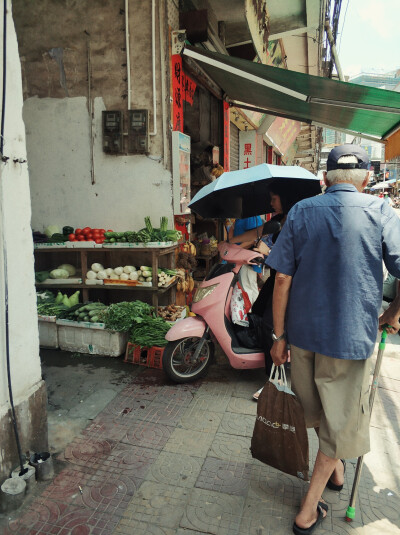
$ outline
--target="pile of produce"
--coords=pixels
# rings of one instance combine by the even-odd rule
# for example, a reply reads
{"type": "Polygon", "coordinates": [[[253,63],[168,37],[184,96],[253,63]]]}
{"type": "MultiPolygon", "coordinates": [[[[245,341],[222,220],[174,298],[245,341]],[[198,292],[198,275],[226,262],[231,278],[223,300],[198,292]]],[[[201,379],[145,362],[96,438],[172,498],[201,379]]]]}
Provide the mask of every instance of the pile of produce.
{"type": "Polygon", "coordinates": [[[88,227],[82,229],[78,228],[73,233],[73,228],[68,235],[68,240],[72,242],[81,241],[93,241],[97,244],[103,244],[106,240],[105,235],[113,232],[112,230],[108,230],[88,227]]]}
{"type": "Polygon", "coordinates": [[[182,238],[182,234],[180,231],[172,230],[168,230],[168,220],[165,216],[160,218],[160,228],[153,228],[150,217],[146,216],[145,219],[145,227],[138,231],[115,232],[109,231],[105,233],[105,243],[137,243],[177,241],[182,238]]]}
{"type": "Polygon", "coordinates": [[[145,317],[152,315],[154,310],[152,306],[139,300],[128,302],[123,302],[112,304],[106,309],[102,315],[106,328],[120,332],[129,332],[135,323],[141,323],[145,317]]]}
{"type": "Polygon", "coordinates": [[[71,264],[61,264],[55,269],[35,272],[35,279],[36,283],[42,283],[48,279],[66,279],[75,275],[76,273],[76,268],[71,264]]]}
{"type": "MultiPolygon", "coordinates": [[[[147,282],[152,282],[152,268],[149,266],[141,266],[137,269],[135,266],[129,265],[112,268],[105,268],[101,263],[93,263],[90,270],[87,273],[87,280],[113,280],[147,282]]],[[[158,268],[158,287],[166,286],[172,282],[173,277],[177,275],[177,271],[165,268],[158,268]]]]}
{"type": "Polygon", "coordinates": [[[160,317],[166,321],[170,322],[174,322],[180,318],[185,308],[184,306],[180,306],[172,304],[173,305],[163,306],[158,306],[158,317],[160,317]]]}
{"type": "Polygon", "coordinates": [[[39,315],[46,316],[55,316],[59,318],[63,318],[73,309],[79,305],[79,299],[80,291],[77,291],[69,297],[59,291],[56,297],[51,291],[37,292],[37,310],[39,315]]]}
{"type": "Polygon", "coordinates": [[[103,322],[102,317],[102,313],[107,309],[107,305],[100,302],[92,302],[94,303],[79,304],[73,307],[59,318],[77,321],[96,323],[103,322]]]}
{"type": "Polygon", "coordinates": [[[145,317],[142,322],[134,325],[130,332],[130,342],[142,347],[165,346],[167,343],[165,336],[171,326],[163,319],[158,317],[145,317]]]}

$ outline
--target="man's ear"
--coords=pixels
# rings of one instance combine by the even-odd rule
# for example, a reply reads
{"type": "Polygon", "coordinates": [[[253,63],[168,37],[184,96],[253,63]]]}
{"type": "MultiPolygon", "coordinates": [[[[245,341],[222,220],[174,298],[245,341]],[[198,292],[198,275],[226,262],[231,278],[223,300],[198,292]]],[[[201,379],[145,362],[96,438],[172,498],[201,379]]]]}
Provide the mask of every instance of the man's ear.
{"type": "Polygon", "coordinates": [[[364,188],[368,185],[369,179],[371,175],[372,172],[370,171],[368,172],[367,172],[366,176],[362,183],[362,187],[361,191],[365,189],[364,188]]]}
{"type": "Polygon", "coordinates": [[[330,184],[327,178],[327,172],[325,171],[323,171],[323,176],[324,182],[327,188],[328,186],[329,188],[330,184]]]}

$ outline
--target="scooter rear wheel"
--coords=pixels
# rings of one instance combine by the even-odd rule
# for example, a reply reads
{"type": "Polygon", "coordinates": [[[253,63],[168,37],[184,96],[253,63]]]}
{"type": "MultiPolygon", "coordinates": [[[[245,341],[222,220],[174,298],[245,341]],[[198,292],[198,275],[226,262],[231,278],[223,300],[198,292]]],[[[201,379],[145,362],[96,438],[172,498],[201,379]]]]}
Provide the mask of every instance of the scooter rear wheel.
{"type": "Polygon", "coordinates": [[[196,349],[202,338],[198,337],[187,337],[175,341],[169,342],[164,350],[163,357],[163,369],[170,379],[178,383],[186,383],[194,381],[205,376],[211,363],[214,353],[214,344],[209,340],[204,343],[199,356],[195,362],[192,361],[192,357],[195,353],[196,349]]]}

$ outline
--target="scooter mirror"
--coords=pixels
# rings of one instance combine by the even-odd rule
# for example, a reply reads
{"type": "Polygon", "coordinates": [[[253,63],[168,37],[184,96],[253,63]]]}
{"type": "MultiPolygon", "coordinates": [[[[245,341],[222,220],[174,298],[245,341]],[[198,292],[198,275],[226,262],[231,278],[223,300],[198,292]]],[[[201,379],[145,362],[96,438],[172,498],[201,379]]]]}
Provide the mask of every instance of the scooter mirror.
{"type": "Polygon", "coordinates": [[[266,222],[263,227],[262,235],[273,234],[280,231],[281,227],[280,221],[272,220],[267,222],[266,222]]]}

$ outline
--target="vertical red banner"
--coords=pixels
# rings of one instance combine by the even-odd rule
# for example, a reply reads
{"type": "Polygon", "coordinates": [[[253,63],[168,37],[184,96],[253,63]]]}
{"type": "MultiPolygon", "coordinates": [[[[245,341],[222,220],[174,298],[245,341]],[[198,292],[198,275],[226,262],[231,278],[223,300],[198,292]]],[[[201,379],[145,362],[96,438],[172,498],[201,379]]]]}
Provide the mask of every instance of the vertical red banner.
{"type": "Polygon", "coordinates": [[[268,164],[272,164],[273,162],[273,147],[269,146],[267,148],[267,162],[268,164]]]}
{"type": "Polygon", "coordinates": [[[175,54],[171,56],[172,68],[172,96],[173,100],[172,104],[173,122],[173,130],[183,132],[183,109],[182,86],[182,58],[179,54],[175,54]]]}
{"type": "Polygon", "coordinates": [[[230,171],[230,108],[228,103],[224,101],[223,106],[223,123],[224,141],[223,139],[224,147],[224,157],[223,166],[225,171],[230,171]]]}

